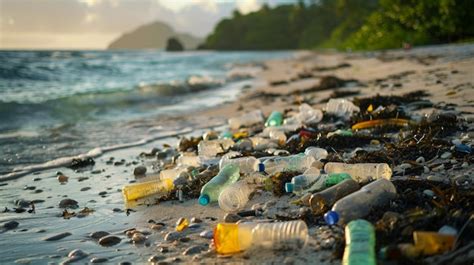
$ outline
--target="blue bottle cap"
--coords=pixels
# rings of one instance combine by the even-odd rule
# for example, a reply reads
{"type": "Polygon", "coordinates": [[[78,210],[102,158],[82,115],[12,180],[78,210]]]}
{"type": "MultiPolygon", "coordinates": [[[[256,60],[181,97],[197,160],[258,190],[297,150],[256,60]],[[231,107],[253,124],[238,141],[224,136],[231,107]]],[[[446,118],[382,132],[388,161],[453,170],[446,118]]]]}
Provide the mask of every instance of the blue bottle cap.
{"type": "Polygon", "coordinates": [[[328,212],[324,214],[324,220],[325,220],[327,224],[332,225],[337,224],[337,223],[339,220],[339,216],[337,212],[333,211],[328,211],[328,212]]]}
{"type": "Polygon", "coordinates": [[[293,192],[294,188],[294,184],[290,182],[286,182],[288,183],[285,183],[285,188],[286,192],[290,193],[293,192]]]}
{"type": "Polygon", "coordinates": [[[210,199],[208,195],[206,194],[204,194],[200,196],[198,200],[200,202],[198,203],[204,206],[208,205],[210,203],[210,199]]]}
{"type": "Polygon", "coordinates": [[[265,170],[265,165],[263,163],[259,163],[258,166],[258,171],[260,172],[264,172],[265,170]]]}

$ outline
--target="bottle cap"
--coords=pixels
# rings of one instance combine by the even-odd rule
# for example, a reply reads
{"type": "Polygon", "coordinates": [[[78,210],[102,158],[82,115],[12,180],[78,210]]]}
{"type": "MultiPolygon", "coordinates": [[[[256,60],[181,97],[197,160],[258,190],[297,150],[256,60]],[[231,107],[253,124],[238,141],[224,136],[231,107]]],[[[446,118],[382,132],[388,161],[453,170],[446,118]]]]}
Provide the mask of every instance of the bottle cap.
{"type": "Polygon", "coordinates": [[[337,212],[333,211],[328,211],[328,212],[324,214],[324,220],[325,220],[327,224],[332,225],[336,224],[339,220],[339,216],[337,212]]]}
{"type": "Polygon", "coordinates": [[[260,172],[264,172],[265,170],[265,165],[263,163],[259,163],[258,166],[258,171],[260,172]]]}
{"type": "Polygon", "coordinates": [[[286,182],[288,183],[285,183],[285,188],[286,192],[290,193],[293,192],[294,188],[294,184],[290,182],[286,182]]]}
{"type": "Polygon", "coordinates": [[[200,196],[198,200],[200,202],[198,203],[204,206],[209,204],[210,200],[209,196],[206,194],[204,194],[200,196]]]}

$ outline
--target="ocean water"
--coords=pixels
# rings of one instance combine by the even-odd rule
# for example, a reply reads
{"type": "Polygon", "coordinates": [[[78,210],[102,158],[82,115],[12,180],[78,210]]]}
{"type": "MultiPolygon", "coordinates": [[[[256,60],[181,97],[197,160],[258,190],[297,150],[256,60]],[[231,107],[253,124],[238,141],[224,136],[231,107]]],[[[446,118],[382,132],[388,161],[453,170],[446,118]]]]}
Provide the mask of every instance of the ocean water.
{"type": "Polygon", "coordinates": [[[125,143],[139,140],[150,133],[150,126],[155,125],[160,119],[175,115],[193,115],[193,111],[217,105],[236,98],[243,86],[252,82],[251,77],[261,69],[261,61],[272,59],[288,58],[294,55],[290,52],[195,52],[171,53],[149,50],[151,51],[0,51],[0,175],[9,173],[15,168],[41,163],[60,157],[80,154],[97,147],[125,143]]]}

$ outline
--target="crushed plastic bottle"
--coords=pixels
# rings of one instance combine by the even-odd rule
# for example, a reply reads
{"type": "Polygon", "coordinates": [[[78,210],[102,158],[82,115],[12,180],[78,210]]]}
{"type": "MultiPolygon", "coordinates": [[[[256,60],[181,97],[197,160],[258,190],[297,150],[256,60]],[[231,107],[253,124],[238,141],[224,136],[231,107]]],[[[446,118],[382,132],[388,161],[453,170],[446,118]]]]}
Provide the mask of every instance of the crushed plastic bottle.
{"type": "Polygon", "coordinates": [[[228,254],[237,253],[248,249],[251,247],[269,247],[281,245],[287,243],[291,243],[295,246],[300,247],[306,243],[308,236],[308,231],[307,224],[300,220],[298,221],[294,221],[274,223],[242,223],[238,224],[224,223],[219,223],[214,231],[214,243],[218,254],[228,254]]]}
{"type": "Polygon", "coordinates": [[[368,184],[360,189],[360,190],[346,196],[336,202],[332,208],[332,210],[327,212],[324,216],[325,222],[331,225],[338,223],[343,224],[359,218],[363,218],[370,212],[373,207],[385,205],[397,196],[395,185],[390,181],[383,178],[368,184]]]}
{"type": "Polygon", "coordinates": [[[239,171],[239,167],[235,165],[230,164],[230,165],[225,166],[220,170],[218,174],[202,187],[200,196],[198,200],[201,205],[207,205],[211,202],[217,201],[220,194],[223,189],[233,183],[237,182],[240,176],[239,171]]]}
{"type": "Polygon", "coordinates": [[[309,205],[312,209],[313,213],[317,215],[322,214],[331,208],[336,201],[360,189],[359,184],[355,180],[351,179],[347,179],[339,183],[318,193],[312,194],[309,200],[309,205]]]}
{"type": "Polygon", "coordinates": [[[269,174],[273,174],[279,172],[289,172],[287,171],[303,172],[312,166],[310,165],[316,161],[312,156],[308,156],[303,153],[282,157],[280,156],[276,156],[268,158],[264,162],[259,164],[259,170],[264,171],[269,174]]]}
{"type": "Polygon", "coordinates": [[[309,156],[312,156],[315,160],[319,161],[327,158],[328,154],[327,150],[323,149],[324,148],[312,147],[307,147],[304,153],[309,156]]]}
{"type": "Polygon", "coordinates": [[[173,188],[173,181],[170,179],[162,179],[160,180],[156,180],[139,183],[136,183],[124,186],[122,189],[123,196],[126,203],[134,200],[146,197],[151,195],[162,194],[164,195],[170,192],[173,188]]]}
{"type": "Polygon", "coordinates": [[[265,124],[266,127],[279,126],[283,123],[283,115],[281,112],[277,111],[273,111],[269,116],[266,121],[265,124]]]}
{"type": "Polygon", "coordinates": [[[231,147],[234,145],[234,141],[230,139],[217,139],[219,140],[201,141],[198,145],[198,152],[200,156],[209,157],[213,157],[220,153],[222,153],[226,151],[231,147]]]}
{"type": "Polygon", "coordinates": [[[350,164],[334,162],[328,162],[324,168],[325,172],[330,173],[347,173],[351,175],[353,179],[361,183],[366,183],[377,179],[384,178],[390,180],[392,175],[392,171],[389,165],[385,163],[368,163],[350,164]]]}
{"type": "MultiPolygon", "coordinates": [[[[348,179],[352,179],[350,175],[346,173],[331,173],[329,174],[322,174],[316,177],[316,180],[311,183],[310,185],[303,189],[299,190],[296,190],[290,191],[298,195],[306,194],[310,194],[328,188],[348,179]]],[[[307,200],[309,203],[309,196],[311,195],[306,195],[308,196],[307,200]]]]}
{"type": "Polygon", "coordinates": [[[299,106],[299,112],[297,116],[296,117],[300,123],[305,124],[312,124],[317,123],[321,121],[323,117],[323,113],[321,110],[312,108],[312,107],[305,103],[304,103],[299,106]]]}
{"type": "Polygon", "coordinates": [[[348,223],[345,228],[346,245],[345,248],[342,263],[344,265],[376,265],[375,246],[376,241],[375,234],[375,230],[372,224],[365,220],[355,220],[348,223]]]}
{"type": "Polygon", "coordinates": [[[249,112],[239,117],[234,117],[228,120],[229,127],[234,130],[239,128],[242,127],[247,127],[264,121],[263,117],[263,113],[259,110],[256,110],[249,112]]]}
{"type": "Polygon", "coordinates": [[[325,109],[327,113],[336,115],[340,117],[342,117],[349,118],[352,114],[354,112],[359,112],[360,108],[356,106],[350,101],[346,99],[330,99],[327,104],[325,109]]]}
{"type": "Polygon", "coordinates": [[[224,157],[220,160],[219,164],[219,168],[221,169],[225,166],[231,164],[238,166],[240,170],[240,173],[247,175],[253,172],[259,171],[259,161],[257,158],[250,156],[246,157],[242,157],[230,159],[231,158],[224,157]]]}
{"type": "Polygon", "coordinates": [[[228,186],[224,189],[222,191],[219,196],[218,201],[220,208],[227,212],[235,212],[240,210],[244,208],[249,199],[250,194],[255,190],[244,180],[242,180],[228,186]]]}

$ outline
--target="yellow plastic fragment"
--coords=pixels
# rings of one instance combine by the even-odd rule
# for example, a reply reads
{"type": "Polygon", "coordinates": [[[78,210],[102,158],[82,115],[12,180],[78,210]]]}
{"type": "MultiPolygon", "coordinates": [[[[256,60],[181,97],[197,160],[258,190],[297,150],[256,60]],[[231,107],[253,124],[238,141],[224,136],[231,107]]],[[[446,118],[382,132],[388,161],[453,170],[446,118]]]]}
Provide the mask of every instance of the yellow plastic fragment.
{"type": "Polygon", "coordinates": [[[384,126],[408,126],[411,122],[410,120],[404,119],[392,118],[390,119],[381,119],[365,121],[357,123],[352,126],[352,130],[357,130],[370,128],[384,126]]]}
{"type": "Polygon", "coordinates": [[[455,240],[455,236],[451,235],[441,234],[436,232],[414,231],[413,234],[415,248],[420,251],[424,255],[431,255],[440,254],[452,250],[454,246],[455,240]]]}
{"type": "Polygon", "coordinates": [[[367,109],[367,113],[368,111],[369,113],[373,111],[373,106],[374,105],[370,104],[367,109]]]}
{"type": "Polygon", "coordinates": [[[176,226],[176,231],[180,232],[187,228],[189,225],[189,220],[186,218],[181,218],[177,221],[176,226]]]}

